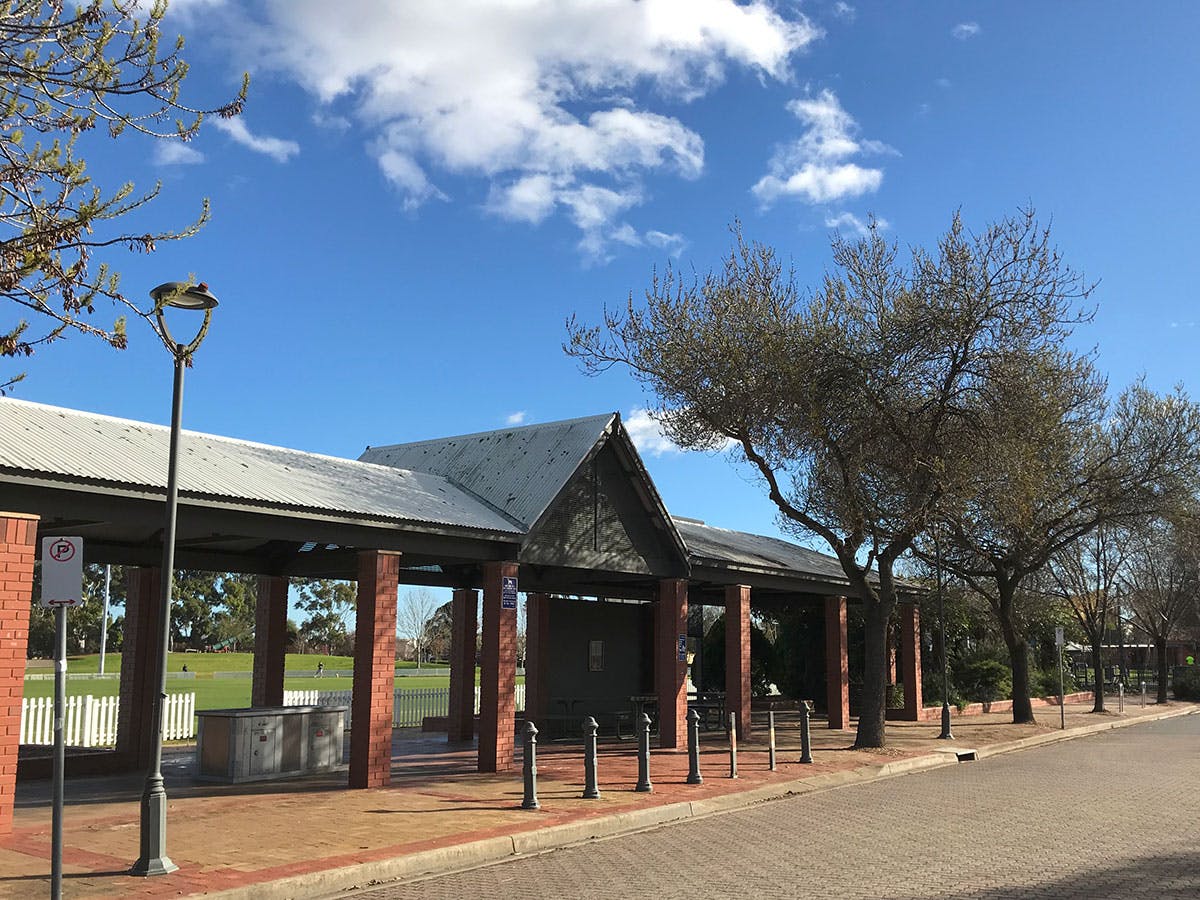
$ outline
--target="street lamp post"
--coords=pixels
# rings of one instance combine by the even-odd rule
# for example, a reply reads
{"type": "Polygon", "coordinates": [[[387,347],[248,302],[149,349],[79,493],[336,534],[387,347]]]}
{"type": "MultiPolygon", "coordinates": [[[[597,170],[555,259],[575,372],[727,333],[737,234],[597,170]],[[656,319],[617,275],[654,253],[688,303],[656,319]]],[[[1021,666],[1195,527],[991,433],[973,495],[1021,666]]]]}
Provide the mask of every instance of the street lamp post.
{"type": "Polygon", "coordinates": [[[941,648],[943,676],[943,700],[941,714],[941,732],[938,736],[939,739],[954,740],[951,728],[951,715],[948,700],[948,653],[946,641],[946,631],[945,627],[942,568],[938,535],[934,532],[936,571],[936,581],[941,639],[941,648]]]}
{"type": "Polygon", "coordinates": [[[130,870],[131,874],[145,876],[168,874],[178,869],[166,853],[166,816],[167,800],[162,773],[163,720],[166,692],[177,502],[177,468],[184,370],[190,358],[205,337],[217,299],[209,292],[206,284],[192,285],[185,282],[168,282],[153,289],[149,294],[154,299],[158,333],[174,359],[174,374],[166,499],[166,517],[164,530],[159,605],[162,627],[159,648],[159,692],[154,702],[151,723],[155,735],[153,759],[147,774],[140,809],[140,855],[130,870]],[[204,317],[200,329],[192,340],[186,344],[176,340],[168,330],[164,314],[167,307],[203,311],[204,317]]]}

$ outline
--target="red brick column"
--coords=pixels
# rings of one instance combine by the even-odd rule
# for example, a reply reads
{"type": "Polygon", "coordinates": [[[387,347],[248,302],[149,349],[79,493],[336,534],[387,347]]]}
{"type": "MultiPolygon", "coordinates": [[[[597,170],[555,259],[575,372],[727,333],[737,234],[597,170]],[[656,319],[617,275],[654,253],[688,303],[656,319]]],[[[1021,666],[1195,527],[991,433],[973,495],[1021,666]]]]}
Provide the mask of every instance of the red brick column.
{"type": "Polygon", "coordinates": [[[825,597],[827,702],[828,706],[828,727],[832,729],[844,729],[849,727],[849,690],[847,622],[846,599],[842,597],[825,597]]]}
{"type": "Polygon", "coordinates": [[[288,578],[279,576],[259,576],[257,584],[257,594],[251,707],[273,707],[283,705],[288,599],[288,578]]]}
{"type": "Polygon", "coordinates": [[[139,769],[149,766],[153,755],[156,737],[153,727],[154,705],[161,680],[161,638],[163,625],[161,615],[161,569],[157,567],[140,567],[126,571],[126,596],[120,679],[116,751],[125,757],[121,762],[130,768],[139,769]]]}
{"type": "Polygon", "coordinates": [[[447,733],[448,741],[470,741],[474,735],[474,710],[478,593],[474,590],[461,589],[452,592],[452,621],[450,671],[450,695],[447,733]]]}
{"type": "Polygon", "coordinates": [[[0,511],[0,836],[12,833],[21,712],[25,673],[38,516],[0,511]]]}
{"type": "Polygon", "coordinates": [[[659,746],[668,749],[687,748],[686,654],[680,659],[678,641],[687,634],[687,581],[683,579],[665,579],[659,582],[659,595],[656,607],[655,632],[654,638],[655,672],[659,714],[659,746]]]}
{"type": "Polygon", "coordinates": [[[904,710],[903,721],[918,721],[923,706],[921,677],[921,635],[919,609],[916,604],[906,602],[899,604],[900,622],[900,647],[901,669],[900,675],[904,688],[904,710]]]}
{"type": "Polygon", "coordinates": [[[391,783],[392,727],[395,679],[396,612],[398,597],[399,554],[376,551],[360,551],[357,593],[349,784],[351,788],[367,788],[387,786],[391,783]]]}
{"type": "Polygon", "coordinates": [[[525,717],[537,724],[547,708],[549,691],[549,674],[547,668],[547,653],[549,645],[549,595],[541,593],[529,593],[526,598],[526,647],[525,670],[525,717]]]}
{"type": "Polygon", "coordinates": [[[501,772],[510,770],[514,763],[516,640],[517,610],[501,608],[502,577],[517,577],[518,565],[514,562],[491,562],[484,565],[482,646],[481,651],[479,735],[478,748],[478,771],[483,772],[501,772]]]}
{"type": "Polygon", "coordinates": [[[730,585],[725,588],[725,657],[726,675],[725,684],[727,712],[736,715],[738,737],[744,737],[751,732],[750,625],[750,587],[746,585],[730,585]]]}

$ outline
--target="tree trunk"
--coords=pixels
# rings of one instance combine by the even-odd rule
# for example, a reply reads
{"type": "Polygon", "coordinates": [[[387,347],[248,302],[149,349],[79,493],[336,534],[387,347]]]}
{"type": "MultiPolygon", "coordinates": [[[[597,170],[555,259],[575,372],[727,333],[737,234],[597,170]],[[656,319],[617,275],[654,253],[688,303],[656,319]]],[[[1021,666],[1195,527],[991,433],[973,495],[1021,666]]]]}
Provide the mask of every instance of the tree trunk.
{"type": "Polygon", "coordinates": [[[855,743],[855,748],[881,748],[887,745],[885,733],[888,671],[886,656],[886,635],[894,604],[889,600],[864,598],[863,606],[865,647],[864,678],[855,743]]]}
{"type": "Polygon", "coordinates": [[[1029,673],[1028,646],[1024,635],[1018,634],[1014,613],[1014,598],[1016,583],[998,580],[999,601],[994,607],[1000,621],[1001,629],[1010,657],[1010,663],[1012,671],[1012,719],[1014,724],[1035,724],[1030,694],[1029,673]]]}
{"type": "Polygon", "coordinates": [[[1093,684],[1094,696],[1094,703],[1093,712],[1098,713],[1105,711],[1104,700],[1104,683],[1102,665],[1102,656],[1101,641],[1098,636],[1093,636],[1091,644],[1091,655],[1094,672],[1093,684]]]}
{"type": "Polygon", "coordinates": [[[1167,695],[1169,671],[1167,655],[1167,642],[1165,637],[1156,637],[1154,639],[1158,674],[1157,679],[1158,683],[1156,701],[1159,705],[1167,703],[1167,695]]]}

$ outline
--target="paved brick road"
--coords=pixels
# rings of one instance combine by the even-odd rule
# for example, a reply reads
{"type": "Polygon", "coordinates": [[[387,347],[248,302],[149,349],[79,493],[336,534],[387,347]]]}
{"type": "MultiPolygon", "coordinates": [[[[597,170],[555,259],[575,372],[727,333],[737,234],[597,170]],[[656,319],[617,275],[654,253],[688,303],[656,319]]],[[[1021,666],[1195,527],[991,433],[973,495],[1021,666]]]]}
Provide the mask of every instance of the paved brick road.
{"type": "Polygon", "coordinates": [[[464,872],[355,894],[355,900],[495,898],[695,898],[699,897],[794,898],[1074,898],[1157,898],[1175,900],[1200,898],[1200,716],[1187,716],[934,771],[763,804],[757,807],[464,872]]]}

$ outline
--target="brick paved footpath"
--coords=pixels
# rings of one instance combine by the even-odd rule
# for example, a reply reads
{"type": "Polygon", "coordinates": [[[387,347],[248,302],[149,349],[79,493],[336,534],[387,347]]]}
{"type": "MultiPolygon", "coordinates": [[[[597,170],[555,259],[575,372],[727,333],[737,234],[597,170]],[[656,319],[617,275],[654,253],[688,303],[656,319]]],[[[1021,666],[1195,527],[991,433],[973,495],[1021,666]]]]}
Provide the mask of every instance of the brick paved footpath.
{"type": "Polygon", "coordinates": [[[912,900],[935,898],[1150,898],[1176,900],[1200,898],[1200,716],[1186,716],[1105,732],[1084,738],[896,778],[769,802],[750,808],[436,878],[353,894],[354,900],[388,900],[478,897],[578,898],[651,897],[660,900],[706,897],[877,898],[912,900]]]}
{"type": "MultiPolygon", "coordinates": [[[[814,765],[800,765],[796,723],[782,726],[779,771],[768,772],[763,729],[742,745],[738,780],[729,780],[722,734],[709,731],[702,749],[704,785],[686,785],[687,754],[656,750],[652,756],[653,794],[633,792],[637,762],[628,744],[601,746],[601,800],[583,800],[581,748],[570,743],[544,745],[538,759],[542,809],[533,813],[520,810],[520,771],[488,776],[477,775],[472,744],[447,744],[445,737],[395,730],[392,787],[365,791],[345,791],[345,774],[231,787],[197,783],[191,773],[193,756],[171,756],[163,762],[168,786],[168,852],[181,870],[165,877],[142,879],[125,874],[137,854],[140,777],[68,780],[65,825],[65,894],[68,898],[171,897],[218,894],[239,900],[321,896],[335,890],[460,867],[726,809],[791,792],[800,793],[933,764],[958,765],[945,742],[936,740],[938,723],[889,723],[886,751],[850,750],[853,733],[814,727],[814,765]]],[[[0,898],[47,896],[50,848],[49,782],[19,784],[13,835],[0,840],[0,898]]],[[[1038,725],[1013,725],[1005,712],[956,718],[956,745],[985,751],[1059,738],[1055,710],[1041,710],[1038,725]]],[[[1200,712],[1197,705],[1176,703],[1164,708],[1127,703],[1124,715],[1093,715],[1085,705],[1067,706],[1067,734],[1128,724],[1140,718],[1200,712]]]]}

